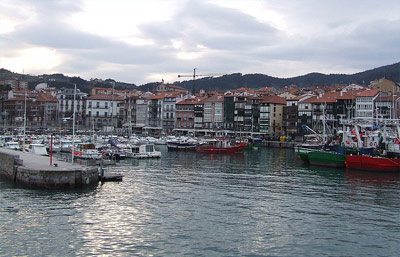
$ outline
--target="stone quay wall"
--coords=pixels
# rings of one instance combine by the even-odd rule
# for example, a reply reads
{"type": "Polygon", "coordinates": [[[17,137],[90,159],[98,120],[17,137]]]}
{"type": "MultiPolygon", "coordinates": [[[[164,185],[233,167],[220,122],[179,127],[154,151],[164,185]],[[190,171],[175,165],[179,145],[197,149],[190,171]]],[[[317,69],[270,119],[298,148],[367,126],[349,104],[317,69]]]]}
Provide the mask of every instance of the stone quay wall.
{"type": "Polygon", "coordinates": [[[84,168],[51,170],[41,169],[37,169],[34,167],[29,167],[23,166],[23,160],[20,159],[18,155],[0,152],[0,177],[13,181],[17,184],[20,184],[36,188],[55,189],[78,188],[82,188],[97,185],[99,181],[98,167],[84,168]]]}

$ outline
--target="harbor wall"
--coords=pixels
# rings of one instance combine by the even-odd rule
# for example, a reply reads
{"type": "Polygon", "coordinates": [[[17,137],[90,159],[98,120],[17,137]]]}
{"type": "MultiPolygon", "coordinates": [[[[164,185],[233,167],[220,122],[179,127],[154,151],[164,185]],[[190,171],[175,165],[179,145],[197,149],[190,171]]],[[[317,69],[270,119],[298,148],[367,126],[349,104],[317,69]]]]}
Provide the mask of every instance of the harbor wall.
{"type": "Polygon", "coordinates": [[[84,169],[79,168],[75,169],[61,169],[57,170],[35,169],[35,167],[29,167],[23,166],[23,162],[18,155],[0,152],[0,177],[15,182],[16,184],[20,184],[31,187],[37,188],[54,189],[77,188],[82,188],[97,185],[99,181],[99,176],[97,167],[86,168],[84,169]]]}

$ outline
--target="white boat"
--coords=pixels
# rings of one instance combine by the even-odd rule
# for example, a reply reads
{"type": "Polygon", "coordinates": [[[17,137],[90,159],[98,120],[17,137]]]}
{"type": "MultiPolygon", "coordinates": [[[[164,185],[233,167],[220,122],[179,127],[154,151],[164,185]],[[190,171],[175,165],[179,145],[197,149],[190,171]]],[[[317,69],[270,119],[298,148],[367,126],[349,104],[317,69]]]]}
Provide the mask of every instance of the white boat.
{"type": "Polygon", "coordinates": [[[159,158],[161,157],[161,153],[160,151],[156,151],[154,144],[143,144],[136,147],[132,147],[132,155],[130,155],[134,158],[159,158]]]}
{"type": "Polygon", "coordinates": [[[100,159],[102,158],[102,154],[98,151],[93,143],[82,143],[78,144],[76,149],[74,149],[74,156],[78,158],[87,159],[100,159]]]}
{"type": "Polygon", "coordinates": [[[72,141],[70,140],[61,140],[60,143],[60,151],[63,152],[70,152],[70,151],[72,147],[72,141]]]}
{"type": "Polygon", "coordinates": [[[30,144],[29,147],[29,152],[37,155],[48,156],[48,153],[45,145],[43,144],[30,144]]]}
{"type": "Polygon", "coordinates": [[[15,150],[21,150],[21,147],[20,147],[18,142],[12,141],[7,142],[5,143],[5,147],[8,149],[15,150]]]}

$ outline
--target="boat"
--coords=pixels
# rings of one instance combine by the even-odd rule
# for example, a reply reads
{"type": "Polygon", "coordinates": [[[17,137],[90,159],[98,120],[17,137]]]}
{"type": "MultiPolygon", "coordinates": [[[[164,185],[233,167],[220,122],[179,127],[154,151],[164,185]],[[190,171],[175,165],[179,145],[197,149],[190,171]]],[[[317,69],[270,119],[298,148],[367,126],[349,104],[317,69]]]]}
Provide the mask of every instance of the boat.
{"type": "Polygon", "coordinates": [[[310,164],[315,165],[327,167],[331,167],[340,168],[345,167],[346,155],[335,151],[315,150],[314,151],[310,151],[307,156],[308,160],[310,164]]]}
{"type": "Polygon", "coordinates": [[[46,145],[44,144],[40,144],[32,143],[34,144],[30,144],[29,147],[28,151],[31,153],[38,155],[44,156],[48,156],[49,155],[47,151],[46,145]]]}
{"type": "Polygon", "coordinates": [[[195,151],[196,145],[196,144],[190,142],[184,141],[169,141],[171,142],[167,142],[167,147],[169,151],[195,151]]]}
{"type": "Polygon", "coordinates": [[[228,140],[224,139],[220,140],[218,139],[214,139],[216,140],[209,140],[204,143],[205,144],[197,145],[195,149],[197,151],[195,152],[204,153],[211,153],[215,154],[226,153],[239,153],[243,152],[243,150],[247,145],[247,143],[236,143],[235,140],[228,140]]]}
{"type": "Polygon", "coordinates": [[[166,141],[167,147],[169,151],[195,151],[196,146],[198,143],[198,141],[194,139],[187,137],[179,137],[181,138],[176,138],[169,140],[166,141]]]}
{"type": "Polygon", "coordinates": [[[78,158],[85,159],[100,159],[102,158],[102,154],[98,151],[93,143],[79,143],[76,149],[74,149],[74,156],[78,158]]]}
{"type": "Polygon", "coordinates": [[[71,152],[71,150],[73,142],[70,140],[61,140],[60,143],[60,152],[71,152]]]}
{"type": "Polygon", "coordinates": [[[243,142],[247,142],[247,147],[246,145],[245,149],[256,149],[261,147],[262,145],[262,138],[252,137],[250,137],[244,140],[246,141],[243,142]]]}
{"type": "Polygon", "coordinates": [[[132,152],[132,157],[135,158],[160,158],[161,156],[161,152],[156,150],[154,144],[143,144],[136,148],[132,148],[133,154],[132,152]]]}
{"type": "Polygon", "coordinates": [[[5,143],[5,147],[8,149],[15,150],[21,150],[21,148],[18,142],[13,141],[9,141],[5,143]]]}
{"type": "Polygon", "coordinates": [[[400,159],[396,158],[390,158],[377,156],[361,155],[347,155],[345,164],[347,168],[352,169],[356,169],[372,171],[379,171],[400,172],[400,159]]]}

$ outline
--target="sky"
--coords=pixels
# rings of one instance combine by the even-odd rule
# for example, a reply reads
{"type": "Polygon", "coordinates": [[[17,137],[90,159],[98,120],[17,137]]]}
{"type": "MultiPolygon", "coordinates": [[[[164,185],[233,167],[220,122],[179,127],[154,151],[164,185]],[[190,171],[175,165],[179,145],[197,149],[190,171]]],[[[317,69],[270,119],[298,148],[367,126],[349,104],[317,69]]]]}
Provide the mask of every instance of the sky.
{"type": "Polygon", "coordinates": [[[0,0],[0,67],[19,73],[36,75],[57,73],[89,79],[94,78],[109,79],[140,85],[151,82],[189,80],[194,68],[199,76],[216,76],[241,72],[245,74],[259,73],[284,78],[302,75],[312,72],[349,74],[395,63],[400,61],[400,1],[395,0],[237,0],[30,0],[0,0]]]}

